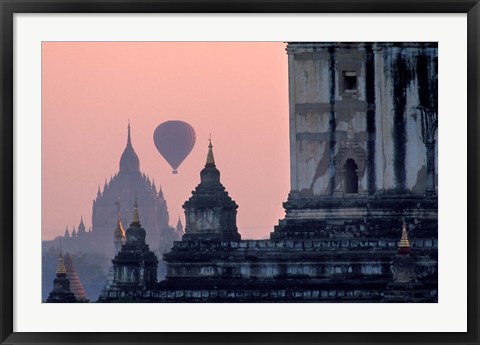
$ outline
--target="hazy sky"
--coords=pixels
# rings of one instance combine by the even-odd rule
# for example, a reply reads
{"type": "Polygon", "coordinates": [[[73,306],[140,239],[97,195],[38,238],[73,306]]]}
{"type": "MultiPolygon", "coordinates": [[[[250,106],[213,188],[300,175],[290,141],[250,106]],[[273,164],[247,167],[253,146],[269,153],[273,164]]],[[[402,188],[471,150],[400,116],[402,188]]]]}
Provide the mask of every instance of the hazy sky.
{"type": "Polygon", "coordinates": [[[266,237],[284,215],[282,202],[286,200],[289,188],[288,111],[288,88],[287,57],[284,43],[222,43],[165,43],[161,42],[123,43],[44,42],[42,46],[42,239],[49,239],[64,233],[65,227],[77,226],[82,215],[87,228],[91,225],[92,203],[99,185],[103,188],[105,179],[118,172],[120,157],[125,147],[128,119],[131,124],[133,146],[140,159],[140,170],[155,180],[157,187],[162,186],[168,207],[171,225],[176,225],[179,215],[184,222],[183,204],[199,182],[199,174],[205,163],[209,133],[211,133],[217,167],[221,173],[221,180],[230,195],[238,203],[237,225],[244,239],[266,237]],[[194,127],[197,139],[194,149],[179,168],[179,175],[173,175],[170,167],[156,149],[153,142],[153,133],[158,124],[168,120],[184,120],[194,127]]]}

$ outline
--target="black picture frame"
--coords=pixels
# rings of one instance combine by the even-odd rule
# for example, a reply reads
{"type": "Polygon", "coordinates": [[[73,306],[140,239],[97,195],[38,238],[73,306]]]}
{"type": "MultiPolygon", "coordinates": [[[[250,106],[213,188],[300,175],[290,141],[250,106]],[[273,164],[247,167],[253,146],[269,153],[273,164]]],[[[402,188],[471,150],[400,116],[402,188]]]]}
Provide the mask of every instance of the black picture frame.
{"type": "Polygon", "coordinates": [[[479,105],[480,55],[479,27],[480,7],[479,0],[396,0],[392,1],[384,0],[275,0],[271,1],[265,0],[228,1],[224,0],[175,0],[105,0],[95,1],[37,0],[0,0],[1,22],[1,110],[0,125],[1,129],[0,152],[1,199],[0,216],[1,223],[0,238],[1,249],[0,254],[0,340],[2,344],[191,344],[241,344],[245,343],[256,344],[270,343],[275,344],[385,344],[389,343],[404,344],[479,344],[479,301],[478,297],[479,275],[478,197],[479,193],[478,157],[480,152],[478,139],[479,127],[479,105]],[[14,148],[13,143],[13,18],[15,13],[150,13],[156,13],[343,13],[468,13],[468,79],[468,125],[467,134],[468,150],[468,283],[468,332],[462,333],[294,333],[92,333],[23,333],[13,332],[13,226],[13,183],[15,176],[13,169],[14,148]]]}

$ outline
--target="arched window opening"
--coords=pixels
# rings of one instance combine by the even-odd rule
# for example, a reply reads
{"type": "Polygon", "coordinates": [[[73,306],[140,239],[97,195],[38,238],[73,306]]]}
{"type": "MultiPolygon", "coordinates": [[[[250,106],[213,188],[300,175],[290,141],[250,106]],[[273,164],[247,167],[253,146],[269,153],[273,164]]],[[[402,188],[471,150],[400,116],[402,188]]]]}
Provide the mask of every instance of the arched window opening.
{"type": "Polygon", "coordinates": [[[358,178],[357,171],[356,173],[358,167],[354,160],[352,159],[348,159],[345,164],[344,166],[345,170],[345,193],[358,193],[358,178]]]}

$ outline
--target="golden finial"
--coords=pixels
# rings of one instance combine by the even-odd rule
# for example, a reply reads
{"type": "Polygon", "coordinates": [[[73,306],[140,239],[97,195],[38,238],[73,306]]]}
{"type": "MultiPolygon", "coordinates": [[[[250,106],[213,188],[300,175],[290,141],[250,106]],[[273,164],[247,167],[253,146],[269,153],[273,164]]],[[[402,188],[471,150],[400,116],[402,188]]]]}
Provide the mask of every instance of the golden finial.
{"type": "Polygon", "coordinates": [[[137,198],[135,198],[134,208],[133,215],[132,225],[140,225],[139,215],[138,211],[138,207],[137,198]]]}
{"type": "Polygon", "coordinates": [[[125,231],[122,224],[120,220],[118,220],[116,230],[115,228],[114,237],[116,239],[121,239],[125,238],[125,231]]]}
{"type": "Polygon", "coordinates": [[[117,239],[123,239],[125,236],[125,231],[121,222],[120,209],[120,204],[118,200],[116,202],[118,215],[117,224],[117,226],[114,232],[114,238],[117,239]]]}
{"type": "Polygon", "coordinates": [[[64,276],[66,276],[66,269],[64,263],[62,252],[60,251],[58,259],[58,261],[56,273],[57,277],[64,276]]]}
{"type": "Polygon", "coordinates": [[[209,147],[209,149],[206,162],[206,166],[211,166],[215,167],[215,164],[213,152],[213,146],[211,140],[211,136],[210,134],[208,149],[209,147]]]}
{"type": "Polygon", "coordinates": [[[403,220],[402,233],[401,239],[399,244],[398,253],[401,254],[410,254],[410,244],[408,238],[407,230],[407,226],[405,222],[405,220],[403,220]]]}

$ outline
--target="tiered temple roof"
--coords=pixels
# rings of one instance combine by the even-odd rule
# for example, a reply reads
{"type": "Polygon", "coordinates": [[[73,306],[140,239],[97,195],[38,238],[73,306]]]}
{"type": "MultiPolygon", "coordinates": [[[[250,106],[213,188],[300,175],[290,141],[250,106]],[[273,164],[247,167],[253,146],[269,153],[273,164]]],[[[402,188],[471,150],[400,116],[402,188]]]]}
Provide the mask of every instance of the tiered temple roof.
{"type": "Polygon", "coordinates": [[[65,258],[65,266],[67,274],[66,276],[70,283],[70,289],[74,294],[78,301],[88,301],[84,288],[81,282],[75,267],[72,256],[68,253],[66,253],[65,258]]]}
{"type": "Polygon", "coordinates": [[[229,195],[220,181],[220,173],[216,166],[213,151],[213,146],[210,139],[206,163],[200,174],[201,179],[200,183],[192,193],[190,199],[185,202],[183,206],[186,217],[186,225],[183,240],[228,240],[239,241],[241,237],[236,226],[236,215],[238,206],[229,195]]]}

